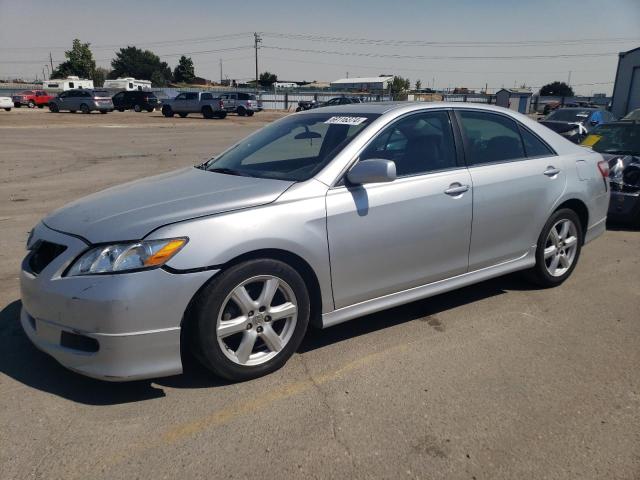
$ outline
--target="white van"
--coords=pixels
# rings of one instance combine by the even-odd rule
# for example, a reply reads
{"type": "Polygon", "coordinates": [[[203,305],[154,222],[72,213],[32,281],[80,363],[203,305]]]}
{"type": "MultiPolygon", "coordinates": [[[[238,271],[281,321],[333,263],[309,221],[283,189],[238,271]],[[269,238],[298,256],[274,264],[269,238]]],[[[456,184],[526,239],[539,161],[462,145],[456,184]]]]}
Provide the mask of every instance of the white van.
{"type": "Polygon", "coordinates": [[[105,80],[103,88],[107,89],[122,90],[130,91],[139,90],[151,90],[151,81],[145,80],[137,80],[134,78],[128,77],[126,78],[121,78],[115,79],[105,80]]]}
{"type": "Polygon", "coordinates": [[[82,79],[76,76],[69,76],[64,79],[50,79],[43,82],[43,89],[63,90],[64,91],[74,89],[93,89],[94,85],[92,80],[82,79]]]}

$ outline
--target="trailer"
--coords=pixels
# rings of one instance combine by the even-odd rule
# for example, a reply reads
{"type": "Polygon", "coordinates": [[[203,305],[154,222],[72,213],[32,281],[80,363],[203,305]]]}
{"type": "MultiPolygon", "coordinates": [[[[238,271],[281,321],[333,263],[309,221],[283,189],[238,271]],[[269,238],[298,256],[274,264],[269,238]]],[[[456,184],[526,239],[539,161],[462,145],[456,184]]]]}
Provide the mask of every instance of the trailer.
{"type": "Polygon", "coordinates": [[[73,89],[93,89],[94,85],[92,80],[85,79],[81,79],[76,76],[69,76],[64,79],[50,79],[43,82],[43,89],[61,90],[65,91],[73,89]]]}
{"type": "Polygon", "coordinates": [[[127,91],[144,90],[151,90],[151,81],[145,80],[138,80],[134,78],[128,77],[126,78],[122,78],[105,80],[103,88],[113,90],[123,90],[127,91]]]}

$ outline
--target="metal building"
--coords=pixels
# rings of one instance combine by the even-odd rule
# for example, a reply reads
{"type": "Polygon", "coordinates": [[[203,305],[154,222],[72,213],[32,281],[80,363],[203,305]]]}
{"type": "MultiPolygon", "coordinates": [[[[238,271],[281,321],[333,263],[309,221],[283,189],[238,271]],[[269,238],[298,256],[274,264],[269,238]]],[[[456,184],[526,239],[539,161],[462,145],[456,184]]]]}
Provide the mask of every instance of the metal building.
{"type": "Polygon", "coordinates": [[[531,90],[524,88],[510,88],[512,89],[503,88],[496,93],[496,105],[507,108],[525,114],[529,112],[532,94],[531,90]]]}
{"type": "Polygon", "coordinates": [[[614,87],[611,110],[614,116],[618,117],[622,117],[632,110],[640,108],[640,47],[628,51],[619,53],[619,58],[614,87]]]}
{"type": "Polygon", "coordinates": [[[341,79],[331,82],[331,87],[349,90],[355,90],[365,92],[375,92],[386,91],[394,78],[391,76],[384,76],[380,77],[357,77],[341,79]]]}

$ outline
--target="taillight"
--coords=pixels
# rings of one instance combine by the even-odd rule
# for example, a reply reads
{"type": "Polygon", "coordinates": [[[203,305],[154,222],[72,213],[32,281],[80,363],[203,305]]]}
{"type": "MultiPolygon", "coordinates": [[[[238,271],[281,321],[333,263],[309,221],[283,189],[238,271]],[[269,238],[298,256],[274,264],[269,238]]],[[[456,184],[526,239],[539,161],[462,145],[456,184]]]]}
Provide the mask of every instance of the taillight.
{"type": "Polygon", "coordinates": [[[599,170],[601,174],[605,179],[609,177],[610,171],[609,163],[605,160],[600,160],[597,165],[599,170]]]}
{"type": "Polygon", "coordinates": [[[224,102],[221,100],[219,100],[219,108],[221,108],[221,110],[224,106],[224,102]]]}

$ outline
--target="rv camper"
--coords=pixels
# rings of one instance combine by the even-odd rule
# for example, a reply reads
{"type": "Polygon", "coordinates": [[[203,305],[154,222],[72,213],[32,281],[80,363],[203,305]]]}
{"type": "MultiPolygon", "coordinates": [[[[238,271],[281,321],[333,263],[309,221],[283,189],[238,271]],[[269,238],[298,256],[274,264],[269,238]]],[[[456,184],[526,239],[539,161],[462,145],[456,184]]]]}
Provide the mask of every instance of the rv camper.
{"type": "Polygon", "coordinates": [[[82,79],[76,76],[69,76],[64,79],[50,79],[43,82],[43,89],[60,90],[64,91],[74,89],[93,89],[94,85],[92,80],[82,79]]]}
{"type": "Polygon", "coordinates": [[[137,80],[133,78],[127,77],[129,78],[122,78],[107,80],[106,79],[103,86],[105,89],[130,91],[139,90],[151,90],[151,82],[147,80],[137,80]]]}

